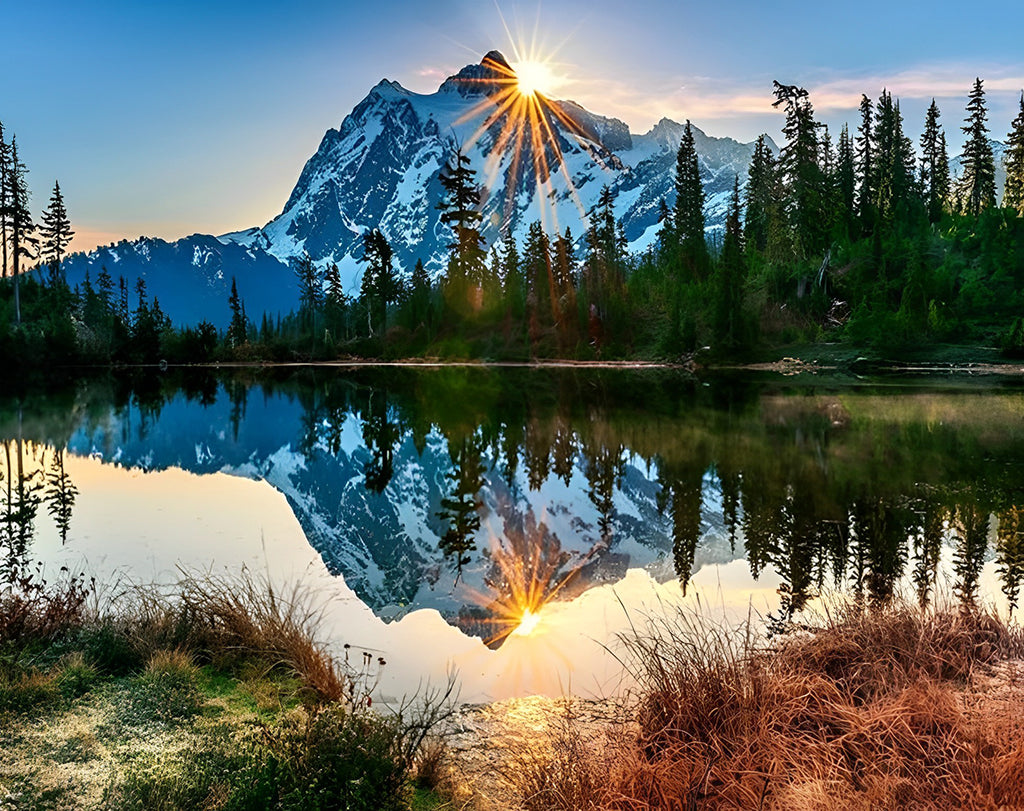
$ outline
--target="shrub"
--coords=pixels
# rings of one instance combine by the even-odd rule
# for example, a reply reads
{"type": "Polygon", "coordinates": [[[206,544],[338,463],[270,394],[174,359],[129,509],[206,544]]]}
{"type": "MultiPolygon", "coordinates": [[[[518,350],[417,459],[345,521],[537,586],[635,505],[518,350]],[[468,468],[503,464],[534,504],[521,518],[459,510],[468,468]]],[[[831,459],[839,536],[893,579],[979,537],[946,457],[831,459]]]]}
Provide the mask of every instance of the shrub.
{"type": "Polygon", "coordinates": [[[86,658],[81,652],[75,652],[66,656],[56,670],[54,677],[57,688],[65,699],[74,699],[88,691],[98,678],[98,671],[86,658]]]}

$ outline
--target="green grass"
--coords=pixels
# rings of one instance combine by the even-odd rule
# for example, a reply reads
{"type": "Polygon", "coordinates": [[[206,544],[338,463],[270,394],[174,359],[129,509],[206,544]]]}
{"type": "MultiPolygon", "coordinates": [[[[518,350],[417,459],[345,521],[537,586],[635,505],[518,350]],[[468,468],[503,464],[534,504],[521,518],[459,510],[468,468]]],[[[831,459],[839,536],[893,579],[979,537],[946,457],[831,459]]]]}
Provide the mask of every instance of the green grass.
{"type": "Polygon", "coordinates": [[[3,810],[48,808],[187,809],[300,809],[324,807],[386,811],[444,807],[436,793],[414,789],[412,778],[424,736],[446,712],[435,694],[425,697],[419,710],[408,704],[401,715],[382,717],[353,699],[368,688],[353,671],[327,654],[316,639],[317,617],[307,596],[295,591],[280,595],[257,581],[184,580],[177,595],[132,588],[101,610],[87,609],[77,580],[44,587],[28,582],[0,588],[0,806],[3,810]]]}

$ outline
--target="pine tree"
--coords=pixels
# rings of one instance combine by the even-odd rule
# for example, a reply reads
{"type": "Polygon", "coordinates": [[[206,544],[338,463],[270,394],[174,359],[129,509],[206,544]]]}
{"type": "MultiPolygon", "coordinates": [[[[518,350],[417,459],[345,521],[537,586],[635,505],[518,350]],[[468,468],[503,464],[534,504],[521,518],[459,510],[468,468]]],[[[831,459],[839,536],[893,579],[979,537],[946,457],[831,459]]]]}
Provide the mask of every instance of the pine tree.
{"type": "Polygon", "coordinates": [[[966,108],[968,113],[963,131],[967,136],[963,156],[963,170],[959,192],[965,212],[976,216],[985,209],[994,206],[996,201],[995,188],[995,167],[993,151],[988,139],[987,114],[982,80],[977,77],[966,108]]]}
{"type": "Polygon", "coordinates": [[[373,229],[363,234],[364,254],[360,261],[366,264],[361,285],[360,296],[367,308],[368,326],[371,335],[375,334],[374,321],[381,333],[386,332],[387,320],[387,306],[397,300],[401,289],[392,264],[393,251],[385,236],[379,229],[373,229]]]}
{"type": "Polygon", "coordinates": [[[74,235],[58,182],[56,182],[47,208],[42,215],[42,225],[40,229],[40,234],[42,241],[42,258],[48,264],[51,274],[51,278],[55,280],[60,275],[60,264],[66,249],[74,235]]]}
{"type": "Polygon", "coordinates": [[[819,253],[827,243],[827,195],[826,178],[821,166],[821,143],[817,133],[819,125],[814,118],[814,111],[805,89],[781,85],[776,81],[774,106],[785,105],[786,120],[783,127],[786,143],[781,151],[779,163],[786,216],[796,239],[795,254],[799,259],[819,253]]]}
{"type": "Polygon", "coordinates": [[[239,296],[235,277],[232,277],[231,292],[229,298],[229,305],[231,312],[231,318],[227,333],[227,343],[232,348],[237,348],[247,342],[248,326],[248,320],[245,313],[244,304],[239,296]]]}
{"type": "Polygon", "coordinates": [[[346,296],[341,281],[339,268],[336,263],[332,263],[325,271],[324,278],[326,285],[326,301],[336,307],[343,307],[346,302],[346,296]]]}
{"type": "Polygon", "coordinates": [[[873,175],[873,169],[875,164],[872,147],[873,143],[873,110],[872,101],[863,94],[860,106],[861,122],[856,140],[856,150],[858,179],[857,214],[864,232],[868,232],[874,227],[874,208],[875,186],[873,175]]]}
{"type": "Polygon", "coordinates": [[[503,295],[508,307],[509,314],[512,318],[521,319],[525,315],[526,299],[526,283],[523,275],[520,256],[512,229],[510,227],[505,235],[502,245],[502,279],[503,295]]]}
{"type": "Polygon", "coordinates": [[[714,326],[715,336],[720,347],[731,350],[744,343],[743,294],[747,271],[741,220],[739,182],[737,177],[734,181],[733,194],[725,228],[725,234],[718,272],[714,326]]]}
{"type": "Polygon", "coordinates": [[[410,305],[412,313],[412,321],[414,329],[422,324],[427,324],[429,330],[428,313],[430,302],[431,282],[421,259],[417,259],[410,279],[411,285],[410,305]]]}
{"type": "Polygon", "coordinates": [[[948,155],[946,154],[944,134],[939,123],[940,113],[934,97],[926,114],[925,125],[920,144],[922,156],[921,160],[920,179],[929,221],[935,223],[940,219],[948,202],[949,188],[948,155]]]}
{"type": "Polygon", "coordinates": [[[705,236],[705,223],[704,210],[705,198],[691,124],[687,119],[677,154],[675,174],[675,187],[676,197],[673,215],[673,230],[678,245],[682,271],[689,279],[700,280],[706,276],[709,258],[705,236]]]}
{"type": "Polygon", "coordinates": [[[6,208],[10,230],[11,254],[13,265],[13,276],[15,315],[15,324],[21,326],[20,288],[20,270],[22,258],[30,260],[35,259],[38,240],[35,234],[35,226],[28,205],[29,193],[25,177],[26,167],[18,159],[16,138],[12,138],[10,153],[9,184],[9,200],[6,208]]]}
{"type": "Polygon", "coordinates": [[[875,182],[874,205],[880,221],[890,225],[898,218],[905,215],[911,203],[911,196],[914,190],[914,154],[912,145],[903,133],[902,118],[898,101],[894,101],[888,90],[883,90],[876,108],[874,129],[872,135],[874,164],[870,174],[875,182]]]}
{"type": "Polygon", "coordinates": [[[445,169],[439,176],[439,180],[447,196],[436,207],[441,210],[440,221],[452,230],[453,242],[449,244],[448,285],[451,297],[458,308],[470,307],[470,289],[482,285],[486,271],[486,254],[479,228],[482,216],[479,210],[480,202],[480,190],[475,181],[475,172],[470,166],[470,160],[458,147],[454,150],[445,169]]]}
{"type": "Polygon", "coordinates": [[[839,137],[834,175],[834,185],[838,210],[837,215],[838,222],[845,236],[852,236],[853,225],[856,212],[856,160],[853,140],[850,136],[848,126],[844,124],[839,137]]]}
{"type": "Polygon", "coordinates": [[[745,203],[746,215],[744,224],[745,238],[748,246],[759,251],[764,251],[768,242],[771,218],[771,210],[775,203],[776,172],[775,159],[765,140],[766,136],[762,134],[757,139],[749,168],[745,194],[745,203]]]}
{"type": "Polygon", "coordinates": [[[551,248],[550,242],[539,221],[530,224],[523,247],[522,264],[528,287],[527,298],[534,334],[538,330],[551,326],[555,320],[554,308],[557,297],[552,269],[551,248]]]}
{"type": "Polygon", "coordinates": [[[1005,159],[1007,171],[1003,201],[1003,205],[1017,210],[1018,214],[1024,215],[1024,91],[1020,99],[1020,111],[1012,123],[1007,142],[1007,150],[1005,159]]]}
{"type": "Polygon", "coordinates": [[[306,320],[312,322],[322,305],[324,295],[322,273],[308,253],[304,253],[295,268],[295,275],[298,286],[300,307],[306,320]]]}
{"type": "Polygon", "coordinates": [[[2,264],[0,264],[0,278],[6,278],[8,270],[8,240],[9,206],[11,194],[10,182],[11,178],[10,157],[10,145],[5,142],[2,122],[0,122],[0,252],[2,252],[2,264]]]}

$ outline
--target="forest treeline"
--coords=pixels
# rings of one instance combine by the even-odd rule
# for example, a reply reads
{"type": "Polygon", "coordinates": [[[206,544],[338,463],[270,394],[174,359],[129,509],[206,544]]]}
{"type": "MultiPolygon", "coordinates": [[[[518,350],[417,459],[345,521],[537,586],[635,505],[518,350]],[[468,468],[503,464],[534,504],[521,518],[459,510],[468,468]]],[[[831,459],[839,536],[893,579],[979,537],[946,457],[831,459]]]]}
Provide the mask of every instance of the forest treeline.
{"type": "Polygon", "coordinates": [[[0,227],[4,277],[0,284],[0,353],[5,366],[306,359],[431,356],[526,360],[539,357],[681,359],[707,346],[712,358],[740,357],[762,347],[836,340],[885,350],[948,342],[1001,346],[1009,354],[1024,355],[1024,93],[1007,137],[1005,188],[998,189],[983,81],[977,79],[970,93],[962,127],[966,138],[959,177],[953,180],[940,110],[932,100],[918,147],[906,136],[899,100],[884,90],[876,101],[862,96],[859,122],[834,136],[815,116],[811,98],[803,88],[775,83],[775,103],[785,114],[783,147],[776,153],[764,136],[757,140],[745,185],[736,180],[725,228],[708,239],[698,158],[689,121],[684,129],[674,171],[675,200],[661,202],[658,240],[641,254],[629,253],[611,189],[605,187],[582,235],[548,233],[535,221],[520,242],[510,232],[490,247],[481,236],[480,187],[466,155],[454,151],[442,176],[441,222],[452,232],[446,271],[433,281],[420,260],[407,276],[395,267],[387,237],[377,228],[364,233],[360,291],[346,294],[336,265],[317,264],[306,255],[293,265],[300,306],[289,315],[249,314],[235,278],[231,284],[229,323],[175,327],[140,279],[131,286],[105,271],[70,288],[60,266],[73,233],[58,183],[37,226],[33,219],[16,140],[0,134],[0,227]]]}

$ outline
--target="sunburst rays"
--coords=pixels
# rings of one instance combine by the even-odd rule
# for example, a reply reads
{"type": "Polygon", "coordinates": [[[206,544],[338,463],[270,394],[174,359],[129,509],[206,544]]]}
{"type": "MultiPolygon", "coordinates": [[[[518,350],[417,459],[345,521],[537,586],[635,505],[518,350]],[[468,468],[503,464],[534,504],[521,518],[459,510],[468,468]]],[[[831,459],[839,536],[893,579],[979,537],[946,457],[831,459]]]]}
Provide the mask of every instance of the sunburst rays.
{"type": "Polygon", "coordinates": [[[530,75],[521,77],[499,54],[492,52],[481,61],[487,75],[470,78],[456,78],[458,83],[477,87],[484,91],[480,100],[455,122],[458,126],[479,119],[480,123],[462,147],[468,149],[488,133],[492,134],[493,144],[484,166],[483,177],[486,189],[494,188],[504,166],[508,172],[502,220],[508,224],[515,204],[517,190],[523,181],[525,171],[532,175],[542,226],[548,232],[559,231],[555,184],[552,178],[555,173],[561,173],[570,198],[585,223],[587,214],[566,164],[562,133],[574,139],[584,150],[592,136],[556,102],[549,99],[538,87],[546,77],[549,81],[553,75],[542,60],[532,59],[521,61],[530,75]]]}
{"type": "Polygon", "coordinates": [[[492,536],[489,550],[490,570],[485,581],[488,590],[482,591],[464,586],[466,600],[486,610],[486,618],[475,620],[482,623],[488,631],[483,641],[491,648],[499,647],[510,635],[527,636],[542,631],[545,606],[560,595],[573,583],[590,554],[574,561],[547,527],[543,514],[538,521],[530,513],[523,518],[521,527],[507,525],[501,537],[492,536]]]}

